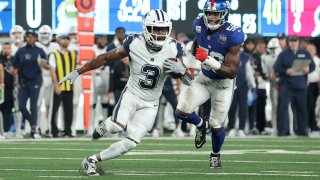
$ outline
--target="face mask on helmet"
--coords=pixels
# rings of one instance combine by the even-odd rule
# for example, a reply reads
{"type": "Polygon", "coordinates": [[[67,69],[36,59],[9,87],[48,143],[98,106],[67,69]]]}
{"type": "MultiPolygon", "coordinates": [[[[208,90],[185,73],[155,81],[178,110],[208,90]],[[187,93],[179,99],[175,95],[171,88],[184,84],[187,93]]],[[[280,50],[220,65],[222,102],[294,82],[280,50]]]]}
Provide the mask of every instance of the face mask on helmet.
{"type": "Polygon", "coordinates": [[[148,45],[152,48],[156,50],[161,49],[164,43],[168,38],[170,34],[172,28],[172,24],[170,19],[166,13],[162,10],[158,9],[153,9],[146,14],[144,20],[143,19],[142,23],[143,31],[144,29],[143,35],[148,45]]]}
{"type": "Polygon", "coordinates": [[[230,5],[229,1],[225,0],[208,0],[205,4],[205,5],[203,9],[204,18],[204,22],[207,28],[211,30],[215,30],[222,26],[223,25],[228,21],[228,17],[229,13],[230,5]]]}
{"type": "Polygon", "coordinates": [[[40,27],[39,30],[38,37],[39,41],[43,44],[49,44],[51,42],[52,38],[52,33],[51,29],[48,25],[44,25],[40,27]]]}
{"type": "Polygon", "coordinates": [[[15,43],[19,43],[24,41],[24,29],[19,25],[15,25],[10,31],[10,36],[11,40],[15,43]]]}

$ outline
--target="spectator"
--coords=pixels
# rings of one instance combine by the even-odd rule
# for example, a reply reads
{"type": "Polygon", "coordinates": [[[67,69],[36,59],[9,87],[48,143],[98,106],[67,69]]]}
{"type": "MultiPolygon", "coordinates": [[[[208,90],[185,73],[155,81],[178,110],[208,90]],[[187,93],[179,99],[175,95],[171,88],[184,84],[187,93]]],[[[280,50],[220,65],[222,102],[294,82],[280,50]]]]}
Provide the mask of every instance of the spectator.
{"type": "MultiPolygon", "coordinates": [[[[50,70],[45,70],[45,68],[42,72],[43,83],[41,87],[38,102],[38,129],[42,131],[38,131],[42,134],[41,135],[49,136],[49,132],[51,121],[52,112],[53,84],[51,79],[50,70]],[[41,111],[42,106],[45,106],[44,111],[41,111]]],[[[55,42],[51,42],[52,40],[52,31],[50,26],[46,25],[42,25],[39,29],[38,36],[38,42],[35,42],[37,46],[43,49],[47,56],[53,52],[55,50],[59,49],[59,45],[55,42]]]]}
{"type": "MultiPolygon", "coordinates": [[[[246,53],[250,56],[250,63],[255,73],[258,69],[258,61],[257,59],[253,57],[253,54],[255,49],[256,43],[255,39],[251,37],[246,37],[248,38],[244,41],[243,50],[246,53]]],[[[248,109],[249,125],[249,134],[253,134],[254,135],[259,133],[257,129],[256,128],[256,108],[257,104],[255,99],[251,106],[250,105],[248,109]]]]}
{"type": "MultiPolygon", "coordinates": [[[[116,32],[113,41],[109,44],[108,44],[107,48],[107,52],[111,51],[112,50],[121,46],[123,46],[122,45],[124,41],[126,36],[125,31],[126,30],[122,27],[117,27],[115,31],[116,32]]],[[[111,99],[110,100],[111,96],[109,96],[109,102],[108,113],[109,115],[112,114],[114,106],[115,99],[111,99]]],[[[106,64],[106,68],[108,68],[109,67],[111,74],[112,77],[114,66],[117,61],[111,61],[106,64]]]]}
{"type": "Polygon", "coordinates": [[[320,71],[320,59],[317,55],[317,50],[315,45],[313,44],[309,44],[306,49],[310,54],[312,58],[315,65],[315,71],[312,72],[308,74],[308,91],[307,95],[308,109],[308,113],[307,111],[308,116],[309,124],[308,122],[311,132],[313,132],[320,130],[319,129],[316,122],[315,115],[316,100],[318,96],[319,92],[319,88],[318,85],[320,78],[319,79],[320,71]]]}
{"type": "Polygon", "coordinates": [[[306,136],[308,135],[307,114],[307,102],[305,97],[307,96],[307,74],[315,69],[315,64],[314,64],[310,55],[307,51],[299,48],[299,40],[297,36],[288,36],[288,43],[289,47],[280,53],[274,66],[276,73],[278,73],[280,77],[280,81],[281,89],[280,93],[281,99],[279,113],[278,132],[278,136],[285,136],[289,135],[289,122],[288,111],[289,103],[292,102],[296,109],[298,129],[296,133],[297,135],[306,136]],[[309,65],[295,71],[293,65],[294,61],[304,61],[302,60],[311,62],[309,65]]]}
{"type": "Polygon", "coordinates": [[[57,42],[59,43],[60,49],[55,51],[51,54],[49,58],[49,62],[51,67],[50,71],[52,80],[54,85],[54,89],[53,104],[51,122],[51,131],[53,137],[58,137],[58,133],[59,133],[56,122],[57,118],[57,112],[59,108],[61,102],[63,103],[64,119],[64,133],[63,137],[73,137],[72,133],[71,128],[73,117],[73,112],[71,108],[73,107],[73,85],[70,85],[69,81],[63,82],[60,87],[58,83],[65,75],[75,70],[76,68],[76,64],[77,56],[75,51],[69,51],[68,46],[70,42],[70,39],[68,35],[61,34],[57,36],[57,42]]]}
{"type": "Polygon", "coordinates": [[[1,106],[1,110],[3,117],[4,128],[4,132],[8,132],[10,128],[10,124],[11,116],[13,105],[13,99],[14,81],[14,77],[11,70],[12,70],[12,64],[13,58],[11,55],[11,44],[8,42],[6,42],[2,44],[2,51],[0,57],[0,63],[2,64],[4,76],[4,81],[0,80],[0,87],[2,87],[1,83],[3,83],[4,89],[4,101],[2,105],[1,106]]]}
{"type": "MultiPolygon", "coordinates": [[[[3,94],[4,88],[4,72],[3,65],[0,61],[0,94],[1,92],[0,97],[1,95],[0,102],[0,109],[2,109],[4,98],[4,92],[3,94]]],[[[4,122],[2,113],[0,110],[0,140],[6,138],[2,135],[4,135],[4,122]]]]}
{"type": "Polygon", "coordinates": [[[285,33],[281,32],[283,33],[278,33],[277,36],[281,49],[283,50],[287,48],[287,42],[285,33]]]}
{"type": "MultiPolygon", "coordinates": [[[[165,98],[167,102],[169,102],[172,107],[173,111],[173,115],[175,122],[175,129],[171,135],[173,137],[183,137],[185,136],[184,132],[182,132],[180,124],[180,120],[174,115],[178,101],[177,99],[177,95],[173,86],[172,79],[171,77],[167,77],[166,82],[165,80],[164,86],[162,92],[162,94],[160,98],[165,98]]],[[[159,137],[159,132],[156,131],[158,131],[157,122],[159,119],[160,108],[159,108],[155,123],[154,123],[152,135],[155,137],[159,137]]]]}
{"type": "Polygon", "coordinates": [[[267,83],[267,78],[265,73],[266,72],[262,70],[267,68],[265,63],[264,65],[264,63],[266,56],[266,44],[264,40],[263,39],[259,39],[256,46],[255,51],[254,57],[256,57],[257,61],[258,67],[256,70],[255,75],[257,82],[257,103],[256,122],[256,126],[259,132],[262,133],[267,133],[265,132],[266,122],[265,109],[267,97],[267,91],[266,93],[267,83]]]}
{"type": "MultiPolygon", "coordinates": [[[[100,111],[97,111],[97,105],[101,104],[102,109],[101,113],[97,116],[103,118],[98,120],[100,121],[104,120],[112,114],[108,114],[109,100],[107,94],[109,90],[110,73],[110,69],[109,66],[103,66],[99,68],[92,71],[91,95],[90,102],[90,120],[89,129],[87,135],[91,136],[94,129],[98,124],[96,121],[97,113],[100,111]]],[[[104,35],[97,35],[96,40],[96,44],[94,45],[95,57],[106,52],[107,46],[107,37],[104,35]]]]}
{"type": "Polygon", "coordinates": [[[277,78],[273,67],[277,58],[279,54],[282,50],[281,50],[279,42],[277,38],[274,38],[270,39],[267,45],[268,51],[268,53],[264,59],[262,59],[263,63],[266,65],[264,71],[270,83],[270,94],[269,94],[272,106],[272,118],[271,116],[272,133],[274,135],[276,135],[277,131],[277,116],[278,110],[277,110],[279,98],[278,93],[278,78],[277,78]]]}
{"type": "Polygon", "coordinates": [[[129,58],[127,57],[120,61],[119,61],[115,63],[113,73],[111,74],[109,87],[109,91],[108,95],[109,99],[115,99],[115,103],[117,103],[120,98],[122,90],[124,89],[128,80],[130,75],[129,58]]]}
{"type": "Polygon", "coordinates": [[[228,136],[233,137],[237,135],[240,137],[245,137],[246,135],[244,131],[247,115],[247,100],[248,88],[249,84],[254,90],[256,87],[256,85],[254,77],[254,73],[252,68],[250,64],[250,55],[246,54],[245,52],[241,52],[240,56],[240,60],[241,60],[239,69],[237,74],[236,81],[236,85],[237,89],[234,92],[232,103],[228,114],[229,121],[228,126],[229,132],[228,136]],[[238,134],[236,133],[235,126],[236,114],[238,108],[239,120],[239,129],[238,134]]]}
{"type": "Polygon", "coordinates": [[[42,63],[43,60],[46,61],[46,55],[44,51],[40,48],[35,45],[37,38],[37,34],[32,30],[26,31],[26,40],[27,44],[23,47],[18,50],[14,58],[13,64],[14,70],[14,74],[18,73],[19,77],[19,82],[20,86],[18,98],[19,98],[19,108],[22,113],[24,118],[30,122],[31,129],[30,138],[39,138],[40,136],[36,134],[37,120],[38,119],[37,115],[38,111],[37,106],[38,98],[41,86],[42,85],[41,66],[45,68],[49,68],[46,63],[42,63]],[[26,105],[27,101],[30,97],[30,108],[31,112],[27,111],[26,105]]]}

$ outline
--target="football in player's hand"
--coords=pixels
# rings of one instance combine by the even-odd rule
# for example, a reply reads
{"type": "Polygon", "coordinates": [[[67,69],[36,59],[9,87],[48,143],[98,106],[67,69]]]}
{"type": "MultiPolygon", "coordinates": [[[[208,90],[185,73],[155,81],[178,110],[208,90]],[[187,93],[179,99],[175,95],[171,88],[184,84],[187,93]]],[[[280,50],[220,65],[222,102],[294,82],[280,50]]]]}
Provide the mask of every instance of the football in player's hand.
{"type": "MultiPolygon", "coordinates": [[[[173,72],[169,73],[172,78],[175,79],[181,78],[181,74],[171,73],[173,72]]],[[[177,61],[177,58],[168,58],[168,60],[175,61],[177,61]]]]}

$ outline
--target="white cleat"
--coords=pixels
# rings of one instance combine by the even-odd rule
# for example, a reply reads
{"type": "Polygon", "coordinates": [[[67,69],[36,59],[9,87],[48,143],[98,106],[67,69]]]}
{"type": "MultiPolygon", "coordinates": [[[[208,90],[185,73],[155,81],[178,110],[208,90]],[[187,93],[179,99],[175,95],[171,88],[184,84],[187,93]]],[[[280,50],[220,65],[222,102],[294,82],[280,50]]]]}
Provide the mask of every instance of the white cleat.
{"type": "Polygon", "coordinates": [[[185,133],[179,128],[175,129],[174,131],[171,135],[171,137],[184,137],[185,135],[185,133]]]}
{"type": "Polygon", "coordinates": [[[90,176],[99,176],[101,175],[97,172],[96,167],[97,169],[96,165],[97,161],[94,160],[89,158],[88,156],[87,158],[85,158],[82,162],[82,167],[87,171],[87,175],[90,176]]]}
{"type": "Polygon", "coordinates": [[[241,137],[246,137],[246,135],[244,131],[243,130],[239,130],[238,132],[238,136],[241,137]]]}
{"type": "Polygon", "coordinates": [[[235,129],[231,129],[228,134],[228,137],[234,137],[238,134],[236,134],[236,130],[235,129]]]}

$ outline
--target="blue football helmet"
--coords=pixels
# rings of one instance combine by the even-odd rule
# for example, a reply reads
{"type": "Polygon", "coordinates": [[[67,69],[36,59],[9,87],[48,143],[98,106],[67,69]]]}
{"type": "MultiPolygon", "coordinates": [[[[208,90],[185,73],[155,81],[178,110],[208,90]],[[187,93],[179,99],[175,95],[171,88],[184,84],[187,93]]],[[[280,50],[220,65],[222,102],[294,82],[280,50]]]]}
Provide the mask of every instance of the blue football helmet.
{"type": "Polygon", "coordinates": [[[223,25],[228,21],[228,17],[230,8],[230,4],[229,0],[207,0],[207,1],[204,6],[203,10],[204,22],[207,28],[211,30],[215,30],[222,26],[223,25]]]}

